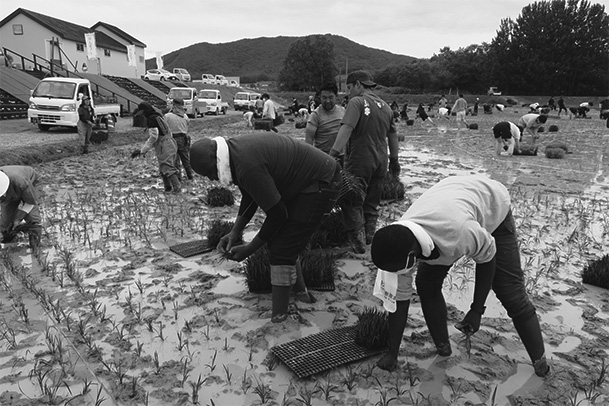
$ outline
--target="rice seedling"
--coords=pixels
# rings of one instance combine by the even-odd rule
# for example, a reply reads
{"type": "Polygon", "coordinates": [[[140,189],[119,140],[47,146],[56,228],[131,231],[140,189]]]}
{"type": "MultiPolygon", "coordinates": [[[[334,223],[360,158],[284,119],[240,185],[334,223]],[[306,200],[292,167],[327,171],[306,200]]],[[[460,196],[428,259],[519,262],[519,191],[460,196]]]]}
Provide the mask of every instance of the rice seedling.
{"type": "Polygon", "coordinates": [[[200,389],[207,379],[207,377],[203,379],[202,378],[201,374],[199,374],[198,379],[196,382],[189,381],[189,385],[191,386],[192,392],[191,390],[191,395],[192,403],[194,404],[198,404],[199,394],[200,389]]]}
{"type": "Polygon", "coordinates": [[[247,376],[247,366],[244,370],[241,380],[240,387],[244,394],[247,394],[248,390],[250,389],[252,385],[251,378],[247,376]]]}
{"type": "Polygon", "coordinates": [[[137,357],[140,358],[142,353],[144,343],[140,343],[138,339],[136,342],[136,344],[134,347],[134,352],[137,357]]]}
{"type": "Polygon", "coordinates": [[[137,288],[140,293],[140,295],[143,295],[145,290],[145,288],[141,279],[142,278],[137,278],[139,279],[134,282],[137,288]]]}
{"type": "Polygon", "coordinates": [[[164,341],[165,339],[163,332],[164,324],[161,322],[159,322],[159,327],[157,331],[157,337],[161,339],[161,341],[164,341]]]}
{"type": "Polygon", "coordinates": [[[214,353],[212,357],[211,363],[204,365],[210,369],[210,373],[211,372],[215,371],[216,365],[217,350],[214,350],[214,353]]]}
{"type": "Polygon", "coordinates": [[[319,287],[333,282],[335,274],[337,270],[337,254],[325,250],[317,249],[311,249],[313,250],[308,250],[300,256],[299,260],[302,267],[302,271],[306,286],[311,287],[319,287]]]}
{"type": "Polygon", "coordinates": [[[357,381],[359,376],[356,368],[351,364],[347,365],[345,373],[340,373],[340,377],[339,382],[349,390],[347,391],[352,391],[357,385],[357,381]]]}
{"type": "Polygon", "coordinates": [[[94,406],[101,406],[102,404],[106,399],[107,398],[102,397],[102,387],[100,386],[97,393],[94,406]]]}
{"type": "Polygon", "coordinates": [[[399,380],[399,376],[396,376],[396,380],[395,383],[392,388],[395,392],[398,397],[398,398],[405,394],[409,392],[409,390],[407,389],[402,389],[402,387],[400,384],[399,380]]]}
{"type": "Polygon", "coordinates": [[[405,187],[402,181],[400,180],[399,175],[395,175],[389,171],[385,176],[383,183],[382,190],[381,199],[386,200],[403,200],[405,196],[405,187]]]}
{"type": "Polygon", "coordinates": [[[266,244],[248,257],[245,261],[245,271],[247,283],[250,292],[270,292],[272,288],[270,281],[270,270],[269,251],[266,244]]]}
{"type": "Polygon", "coordinates": [[[178,319],[179,309],[179,305],[177,301],[175,301],[173,302],[173,306],[174,320],[177,321],[178,319]]]}
{"type": "Polygon", "coordinates": [[[365,307],[363,311],[358,316],[358,321],[356,325],[354,342],[358,345],[368,349],[378,349],[387,347],[388,339],[388,313],[385,311],[370,307],[365,307]]]}
{"type": "Polygon", "coordinates": [[[151,318],[147,318],[146,320],[145,318],[146,326],[147,330],[150,332],[154,332],[154,325],[153,327],[154,320],[151,318]]]}
{"type": "MultiPolygon", "coordinates": [[[[235,222],[215,219],[208,224],[206,235],[208,247],[216,247],[218,244],[221,238],[230,232],[235,222]]],[[[238,237],[235,243],[239,245],[242,241],[243,236],[242,232],[238,237]]]]}
{"type": "Polygon", "coordinates": [[[385,388],[384,389],[381,384],[381,387],[377,389],[379,393],[379,400],[373,405],[378,406],[388,406],[391,402],[396,401],[398,401],[398,399],[399,398],[390,396],[389,391],[389,389],[385,388]]]}
{"type": "Polygon", "coordinates": [[[228,367],[224,364],[223,363],[223,368],[225,373],[226,381],[227,381],[229,386],[233,385],[232,384],[232,374],[230,371],[229,367],[228,367]]]}
{"type": "Polygon", "coordinates": [[[178,342],[177,342],[176,346],[178,350],[178,351],[182,351],[182,350],[187,343],[187,340],[184,340],[182,332],[178,330],[176,333],[178,342]]]}
{"type": "Polygon", "coordinates": [[[182,375],[180,381],[180,387],[182,387],[183,388],[185,383],[187,380],[190,374],[188,368],[188,360],[187,358],[182,360],[184,360],[184,361],[182,369],[182,375]]]}
{"type": "Polygon", "coordinates": [[[153,355],[153,361],[155,369],[155,372],[157,375],[160,374],[161,370],[161,366],[158,353],[155,349],[155,351],[153,355]]]}
{"type": "Polygon", "coordinates": [[[224,187],[212,187],[207,190],[207,194],[206,201],[207,205],[213,207],[232,206],[235,201],[234,196],[231,190],[224,187]]]}
{"type": "Polygon", "coordinates": [[[257,378],[256,379],[256,385],[253,390],[253,391],[259,398],[261,404],[265,404],[266,403],[270,400],[272,399],[272,391],[269,385],[265,383],[257,378]]]}
{"type": "Polygon", "coordinates": [[[330,373],[328,373],[321,382],[317,381],[315,385],[315,391],[321,393],[325,401],[330,401],[334,397],[333,393],[338,391],[339,387],[333,383],[334,379],[330,379],[332,378],[330,373]]]}
{"type": "Polygon", "coordinates": [[[193,322],[190,320],[184,320],[184,331],[188,333],[192,333],[193,322]]]}
{"type": "Polygon", "coordinates": [[[227,337],[225,337],[224,342],[223,348],[222,349],[226,352],[230,351],[233,348],[229,346],[228,343],[227,337]]]}
{"type": "Polygon", "coordinates": [[[342,245],[347,241],[347,235],[342,218],[342,212],[341,207],[337,206],[332,209],[328,215],[324,216],[320,225],[310,239],[309,244],[310,248],[329,248],[342,245]]]}
{"type": "Polygon", "coordinates": [[[298,392],[298,396],[297,400],[303,405],[308,406],[312,406],[313,398],[317,391],[317,387],[311,388],[307,385],[306,384],[299,388],[298,392]]]}

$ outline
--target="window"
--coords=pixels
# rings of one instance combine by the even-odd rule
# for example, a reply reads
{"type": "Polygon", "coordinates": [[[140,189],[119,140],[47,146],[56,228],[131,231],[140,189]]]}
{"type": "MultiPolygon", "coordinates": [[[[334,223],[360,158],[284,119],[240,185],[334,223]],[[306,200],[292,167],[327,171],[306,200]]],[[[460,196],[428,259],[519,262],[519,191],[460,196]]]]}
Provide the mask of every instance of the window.
{"type": "Polygon", "coordinates": [[[16,35],[23,35],[23,28],[22,24],[14,24],[12,25],[13,29],[13,34],[16,35]]]}
{"type": "Polygon", "coordinates": [[[111,55],[111,53],[109,49],[104,49],[104,56],[110,57],[111,55]]]}
{"type": "Polygon", "coordinates": [[[84,52],[85,46],[84,44],[78,43],[76,45],[76,50],[80,52],[84,52]]]}

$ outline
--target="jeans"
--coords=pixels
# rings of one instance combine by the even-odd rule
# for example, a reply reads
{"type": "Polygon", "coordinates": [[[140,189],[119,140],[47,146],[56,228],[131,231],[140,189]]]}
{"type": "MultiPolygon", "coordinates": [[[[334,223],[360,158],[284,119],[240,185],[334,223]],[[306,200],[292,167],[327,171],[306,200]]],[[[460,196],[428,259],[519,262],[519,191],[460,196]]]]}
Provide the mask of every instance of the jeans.
{"type": "Polygon", "coordinates": [[[309,242],[310,238],[320,225],[323,218],[334,206],[340,192],[341,184],[340,170],[337,168],[335,175],[330,183],[320,182],[318,191],[309,193],[301,193],[294,199],[286,203],[288,214],[288,219],[272,238],[267,243],[270,253],[269,257],[271,265],[295,265],[299,255],[305,248],[309,242]]]}
{"type": "MultiPolygon", "coordinates": [[[[496,262],[496,271],[492,285],[492,289],[512,320],[532,360],[540,359],[544,352],[543,342],[535,308],[528,297],[525,288],[524,276],[521,266],[519,249],[514,220],[510,209],[504,220],[492,234],[495,240],[497,251],[495,256],[496,262]]],[[[431,265],[424,262],[419,262],[416,278],[416,285],[425,319],[430,333],[436,345],[448,342],[447,315],[446,305],[442,291],[442,284],[451,266],[441,265],[431,265]]]]}
{"type": "MultiPolygon", "coordinates": [[[[190,137],[185,134],[174,134],[173,137],[176,142],[177,146],[177,150],[178,162],[180,162],[184,168],[186,175],[188,179],[193,179],[193,172],[190,163],[190,157],[189,153],[190,147],[190,137]]],[[[178,166],[179,171],[181,171],[178,166]]]]}

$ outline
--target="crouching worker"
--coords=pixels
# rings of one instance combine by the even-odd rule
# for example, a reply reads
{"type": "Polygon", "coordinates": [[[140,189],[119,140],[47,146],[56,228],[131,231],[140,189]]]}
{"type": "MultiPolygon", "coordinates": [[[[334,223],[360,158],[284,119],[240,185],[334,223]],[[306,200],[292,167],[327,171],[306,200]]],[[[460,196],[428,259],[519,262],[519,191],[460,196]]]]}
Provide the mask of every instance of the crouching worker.
{"type": "Polygon", "coordinates": [[[141,149],[137,149],[132,152],[131,157],[132,158],[142,155],[154,148],[158,162],[160,172],[166,192],[181,193],[181,182],[179,178],[179,164],[177,152],[177,145],[167,124],[161,113],[148,103],[143,102],[138,105],[135,115],[142,114],[146,119],[146,130],[149,134],[149,138],[141,149]]]}
{"type": "Polygon", "coordinates": [[[23,228],[28,231],[30,247],[33,251],[39,248],[42,231],[40,211],[38,207],[38,201],[35,187],[38,183],[39,177],[35,170],[28,166],[1,166],[0,171],[0,231],[2,234],[2,242],[7,243],[13,240],[22,222],[26,222],[23,228]]]}
{"type": "Polygon", "coordinates": [[[497,124],[493,127],[493,132],[496,143],[496,154],[499,155],[504,151],[504,147],[507,147],[507,155],[510,156],[515,153],[520,155],[520,129],[513,123],[505,121],[497,124]]]}
{"type": "MultiPolygon", "coordinates": [[[[533,364],[535,373],[542,377],[548,374],[550,369],[545,356],[544,344],[535,308],[526,294],[515,225],[510,206],[509,192],[502,184],[482,176],[456,176],[444,179],[422,194],[398,221],[377,231],[373,239],[371,250],[372,261],[381,269],[393,273],[397,273],[398,287],[407,292],[412,280],[410,274],[399,271],[412,269],[417,261],[416,286],[426,323],[439,355],[448,356],[452,353],[447,326],[447,307],[442,291],[443,282],[452,265],[463,255],[476,261],[475,284],[471,307],[463,319],[455,327],[464,333],[470,335],[478,332],[489,290],[493,290],[512,320],[533,364]]],[[[389,351],[378,363],[379,367],[388,370],[396,368],[398,352],[406,322],[410,297],[400,296],[398,290],[396,294],[396,311],[389,314],[389,351]]]]}
{"type": "Polygon", "coordinates": [[[231,232],[221,238],[217,248],[228,260],[243,261],[266,243],[270,253],[270,267],[272,290],[272,322],[286,321],[292,288],[299,299],[310,302],[315,301],[307,291],[298,258],[325,215],[334,207],[341,188],[340,168],[333,158],[312,146],[288,137],[265,133],[250,135],[226,140],[221,137],[203,139],[194,143],[190,150],[192,168],[195,172],[212,180],[217,180],[226,185],[233,183],[239,187],[242,196],[237,217],[231,232]],[[266,218],[256,236],[247,244],[233,245],[259,207],[266,213],[266,218]]]}

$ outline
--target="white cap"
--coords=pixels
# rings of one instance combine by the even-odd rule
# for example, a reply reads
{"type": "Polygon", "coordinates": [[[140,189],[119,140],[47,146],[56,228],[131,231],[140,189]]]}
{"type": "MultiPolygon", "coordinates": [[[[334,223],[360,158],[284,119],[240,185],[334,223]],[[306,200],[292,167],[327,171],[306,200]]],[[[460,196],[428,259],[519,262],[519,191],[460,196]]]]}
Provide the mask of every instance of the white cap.
{"type": "Polygon", "coordinates": [[[8,177],[4,172],[0,171],[0,197],[4,195],[8,189],[9,185],[10,182],[8,177]]]}

